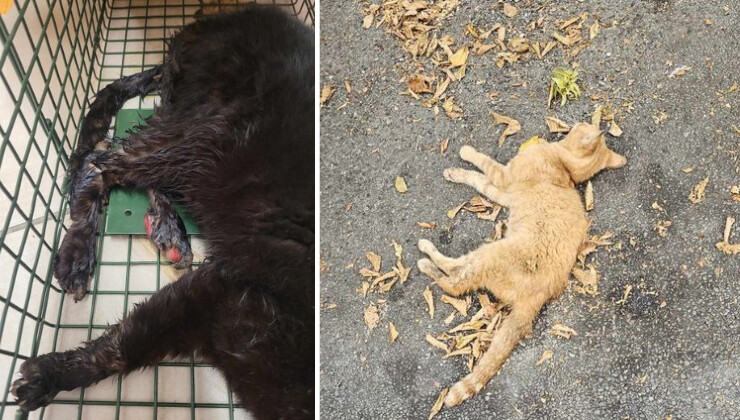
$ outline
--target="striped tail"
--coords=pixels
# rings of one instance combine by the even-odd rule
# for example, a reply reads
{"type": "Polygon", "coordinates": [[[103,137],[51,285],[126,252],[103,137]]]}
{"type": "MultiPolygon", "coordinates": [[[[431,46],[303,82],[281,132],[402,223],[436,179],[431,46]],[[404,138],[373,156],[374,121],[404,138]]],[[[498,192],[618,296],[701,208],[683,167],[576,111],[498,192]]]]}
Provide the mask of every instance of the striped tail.
{"type": "Polygon", "coordinates": [[[490,346],[476,365],[471,373],[451,387],[444,401],[446,407],[452,407],[459,404],[480,392],[497,372],[521,339],[531,332],[533,322],[538,313],[541,306],[534,308],[529,308],[513,306],[511,312],[503,321],[500,327],[495,333],[490,346]]]}

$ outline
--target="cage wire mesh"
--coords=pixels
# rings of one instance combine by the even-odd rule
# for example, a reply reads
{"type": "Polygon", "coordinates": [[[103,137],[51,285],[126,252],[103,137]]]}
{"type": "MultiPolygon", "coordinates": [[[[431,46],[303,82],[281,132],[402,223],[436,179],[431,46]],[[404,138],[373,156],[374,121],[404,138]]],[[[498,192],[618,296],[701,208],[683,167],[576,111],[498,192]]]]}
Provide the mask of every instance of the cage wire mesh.
{"type": "MultiPolygon", "coordinates": [[[[63,184],[68,162],[84,112],[97,91],[114,80],[149,68],[163,61],[167,37],[197,17],[233,7],[236,0],[17,0],[0,21],[0,140],[0,393],[0,419],[23,418],[9,389],[20,364],[30,356],[74,348],[84,341],[96,337],[135,305],[179,275],[143,235],[114,235],[101,230],[97,239],[98,264],[91,282],[89,296],[77,304],[64,295],[52,278],[52,259],[69,222],[63,184]]],[[[122,380],[121,376],[107,379],[91,388],[59,393],[51,405],[29,414],[28,418],[67,419],[232,419],[247,418],[218,372],[196,358],[168,360],[151,369],[133,373],[122,380]]],[[[275,0],[266,2],[281,5],[310,26],[314,24],[314,8],[312,0],[275,0]]],[[[155,95],[127,101],[124,110],[152,110],[157,99],[155,95]]],[[[202,254],[202,243],[190,236],[196,258],[202,254]]],[[[111,217],[106,206],[101,226],[111,217]]]]}

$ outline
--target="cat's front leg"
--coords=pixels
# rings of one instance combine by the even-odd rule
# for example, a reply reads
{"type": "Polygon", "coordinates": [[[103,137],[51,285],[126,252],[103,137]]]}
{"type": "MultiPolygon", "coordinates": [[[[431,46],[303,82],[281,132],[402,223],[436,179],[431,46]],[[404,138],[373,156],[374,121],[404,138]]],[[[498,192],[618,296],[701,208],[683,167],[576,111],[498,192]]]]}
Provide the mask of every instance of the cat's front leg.
{"type": "Polygon", "coordinates": [[[490,199],[503,206],[508,206],[508,195],[492,184],[488,180],[482,173],[458,168],[448,168],[443,173],[444,178],[452,182],[466,184],[474,188],[490,199]]]}
{"type": "Polygon", "coordinates": [[[504,181],[506,167],[488,156],[475,150],[473,147],[466,145],[461,147],[460,152],[460,157],[464,160],[474,165],[482,171],[491,183],[499,187],[503,185],[504,181]]]}

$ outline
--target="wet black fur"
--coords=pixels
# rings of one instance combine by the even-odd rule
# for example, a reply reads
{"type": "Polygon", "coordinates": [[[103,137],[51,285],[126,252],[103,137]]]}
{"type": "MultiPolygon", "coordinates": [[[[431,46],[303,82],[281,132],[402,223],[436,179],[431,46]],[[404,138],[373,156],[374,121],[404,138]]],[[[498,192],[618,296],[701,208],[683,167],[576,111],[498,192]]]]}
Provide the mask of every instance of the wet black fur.
{"type": "MultiPolygon", "coordinates": [[[[258,419],[313,418],[314,385],[314,56],[312,31],[276,9],[249,7],[245,11],[203,19],[186,27],[171,40],[170,55],[162,66],[118,81],[102,90],[91,106],[70,166],[72,223],[55,261],[55,274],[64,288],[82,299],[94,264],[95,229],[98,213],[110,186],[120,184],[155,191],[152,206],[168,211],[169,197],[180,198],[200,227],[210,248],[206,264],[163,288],[99,338],[75,350],[28,359],[20,368],[22,376],[12,388],[22,408],[32,410],[50,403],[57,392],[90,385],[113,374],[128,372],[158,363],[163,357],[196,354],[218,367],[244,406],[258,419]],[[163,102],[144,129],[125,138],[119,151],[106,150],[104,135],[111,118],[126,99],[159,87],[163,102]]],[[[171,221],[163,231],[176,240],[184,234],[181,225],[171,221]]]]}

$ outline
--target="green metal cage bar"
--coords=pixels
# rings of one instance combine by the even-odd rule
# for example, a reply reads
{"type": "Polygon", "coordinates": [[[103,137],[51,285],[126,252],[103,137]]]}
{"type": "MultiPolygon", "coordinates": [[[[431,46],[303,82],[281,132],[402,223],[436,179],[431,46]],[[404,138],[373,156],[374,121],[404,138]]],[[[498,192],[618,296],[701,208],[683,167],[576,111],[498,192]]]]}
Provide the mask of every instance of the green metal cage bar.
{"type": "MultiPolygon", "coordinates": [[[[15,373],[23,361],[40,353],[71,348],[102,333],[108,324],[126,313],[132,304],[150,295],[173,277],[171,266],[138,235],[115,235],[102,231],[98,238],[98,262],[87,299],[77,304],[66,298],[52,279],[51,260],[69,223],[63,185],[69,155],[86,109],[95,92],[114,80],[161,63],[169,36],[201,12],[231,6],[236,0],[205,1],[205,6],[198,0],[17,0],[10,12],[0,18],[0,222],[0,420],[27,417],[18,410],[9,390],[15,373]]],[[[154,418],[161,417],[227,419],[245,418],[229,390],[215,402],[198,395],[205,390],[197,384],[209,375],[210,366],[193,359],[167,361],[138,376],[138,384],[149,384],[148,395],[129,396],[131,389],[121,377],[105,381],[95,387],[59,394],[52,405],[27,416],[31,418],[154,418]],[[170,376],[179,378],[181,395],[171,397],[171,390],[163,386],[170,376]]],[[[265,2],[281,5],[312,27],[314,20],[314,6],[311,0],[274,0],[265,2]]],[[[156,95],[127,102],[126,109],[152,109],[156,95]]],[[[105,226],[110,214],[106,206],[100,226],[105,226]]],[[[197,251],[197,238],[190,237],[197,251]]]]}

